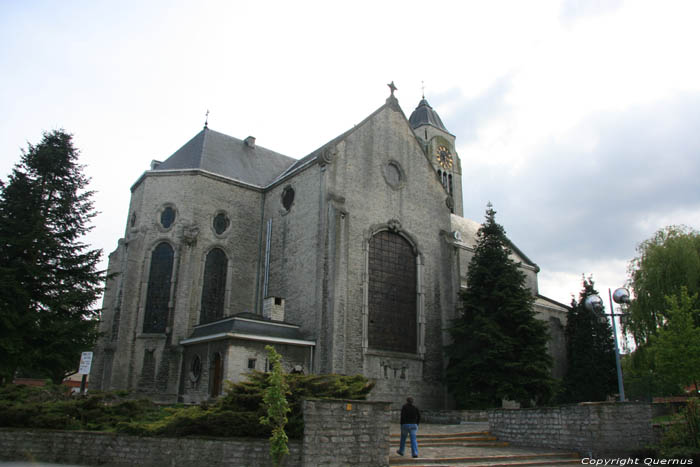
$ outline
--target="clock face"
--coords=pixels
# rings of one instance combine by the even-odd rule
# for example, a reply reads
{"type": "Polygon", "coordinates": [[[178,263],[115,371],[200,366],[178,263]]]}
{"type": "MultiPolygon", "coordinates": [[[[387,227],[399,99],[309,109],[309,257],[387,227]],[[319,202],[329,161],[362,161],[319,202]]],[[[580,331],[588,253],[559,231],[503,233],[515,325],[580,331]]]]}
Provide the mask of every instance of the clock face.
{"type": "Polygon", "coordinates": [[[452,156],[448,148],[444,145],[440,145],[437,149],[436,154],[436,158],[438,162],[442,167],[447,169],[451,169],[453,165],[453,161],[452,156]]]}

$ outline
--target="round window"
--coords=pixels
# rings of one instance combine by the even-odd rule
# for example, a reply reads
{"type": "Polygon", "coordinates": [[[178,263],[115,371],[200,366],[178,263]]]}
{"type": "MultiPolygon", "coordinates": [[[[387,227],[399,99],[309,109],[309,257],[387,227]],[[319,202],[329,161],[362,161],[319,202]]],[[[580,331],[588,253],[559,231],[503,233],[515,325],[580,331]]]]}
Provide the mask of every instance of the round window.
{"type": "Polygon", "coordinates": [[[295,195],[295,191],[294,190],[290,185],[283,190],[282,197],[282,203],[285,210],[289,211],[293,203],[295,195]]]}
{"type": "Polygon", "coordinates": [[[162,226],[167,229],[167,228],[171,227],[174,221],[176,216],[175,211],[171,206],[166,206],[161,213],[160,220],[162,226]]]}
{"type": "Polygon", "coordinates": [[[387,182],[391,185],[398,185],[401,180],[401,174],[399,169],[395,163],[389,163],[386,168],[386,172],[387,182]]]}
{"type": "Polygon", "coordinates": [[[230,221],[228,217],[225,213],[222,212],[217,214],[214,218],[213,223],[213,227],[216,233],[220,235],[224,233],[228,228],[230,224],[230,221]]]}
{"type": "Polygon", "coordinates": [[[393,189],[397,190],[403,187],[405,182],[405,175],[401,167],[398,162],[394,161],[389,161],[383,168],[382,172],[385,180],[388,185],[393,189]]]}

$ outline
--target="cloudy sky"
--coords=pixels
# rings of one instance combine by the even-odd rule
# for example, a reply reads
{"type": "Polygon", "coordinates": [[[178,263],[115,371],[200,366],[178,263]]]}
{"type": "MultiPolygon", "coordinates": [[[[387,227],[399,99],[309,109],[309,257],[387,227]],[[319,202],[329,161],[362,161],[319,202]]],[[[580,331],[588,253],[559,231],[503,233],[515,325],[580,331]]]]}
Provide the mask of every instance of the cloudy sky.
{"type": "Polygon", "coordinates": [[[681,223],[700,229],[700,27],[700,2],[591,0],[587,1],[318,1],[24,1],[0,1],[0,176],[4,181],[28,142],[39,143],[42,131],[63,128],[73,133],[92,182],[99,214],[89,241],[109,254],[123,234],[131,186],[153,159],[164,160],[201,129],[208,109],[210,128],[240,138],[255,135],[259,145],[299,159],[357,123],[385,102],[392,79],[404,112],[409,116],[420,100],[423,81],[426,97],[456,138],[463,169],[465,216],[482,222],[486,204],[491,200],[512,241],[541,267],[539,292],[566,304],[581,288],[581,274],[592,274],[601,293],[624,284],[636,245],[665,225],[681,223]]]}

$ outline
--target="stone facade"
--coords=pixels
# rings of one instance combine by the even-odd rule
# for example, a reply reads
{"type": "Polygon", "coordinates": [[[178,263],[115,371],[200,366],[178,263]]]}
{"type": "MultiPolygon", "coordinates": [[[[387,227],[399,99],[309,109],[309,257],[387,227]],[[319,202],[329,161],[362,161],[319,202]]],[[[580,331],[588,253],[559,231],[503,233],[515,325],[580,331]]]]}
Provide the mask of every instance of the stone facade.
{"type": "Polygon", "coordinates": [[[643,403],[584,403],[582,404],[547,408],[525,409],[500,409],[489,412],[490,431],[501,440],[519,446],[570,449],[589,456],[600,457],[608,455],[625,455],[640,449],[654,441],[652,427],[652,411],[651,404],[643,403]]]}
{"type": "MultiPolygon", "coordinates": [[[[427,101],[423,100],[408,120],[393,94],[386,103],[356,126],[298,161],[266,149],[249,137],[241,141],[206,128],[164,162],[155,162],[133,186],[125,235],[111,255],[101,325],[104,335],[96,349],[90,381],[92,389],[136,389],[162,401],[196,401],[219,394],[208,370],[234,380],[243,376],[251,359],[261,363],[263,346],[270,344],[284,350],[284,369],[318,373],[363,374],[377,382],[371,398],[391,401],[398,407],[409,393],[420,407],[440,409],[451,405],[441,380],[446,364],[442,348],[450,341],[446,329],[456,316],[458,291],[464,286],[479,224],[462,217],[462,165],[455,148],[455,136],[449,133],[427,101]],[[223,323],[237,317],[255,323],[247,327],[223,323]],[[200,355],[201,376],[190,370],[197,367],[194,355],[200,355]]],[[[534,296],[539,317],[549,322],[553,337],[550,349],[561,366],[565,360],[561,343],[566,307],[537,295],[537,265],[514,246],[514,258],[520,262],[534,296]]]]}

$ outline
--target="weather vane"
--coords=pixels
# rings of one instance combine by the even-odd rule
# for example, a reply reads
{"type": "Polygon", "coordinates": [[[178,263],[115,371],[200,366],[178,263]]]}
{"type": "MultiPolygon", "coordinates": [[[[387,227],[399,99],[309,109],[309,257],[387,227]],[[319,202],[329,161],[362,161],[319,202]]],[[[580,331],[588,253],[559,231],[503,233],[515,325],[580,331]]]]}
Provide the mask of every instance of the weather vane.
{"type": "Polygon", "coordinates": [[[398,90],[393,81],[390,83],[386,85],[390,88],[391,93],[391,97],[395,96],[394,95],[394,91],[398,90]]]}

